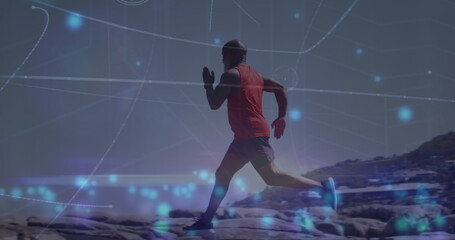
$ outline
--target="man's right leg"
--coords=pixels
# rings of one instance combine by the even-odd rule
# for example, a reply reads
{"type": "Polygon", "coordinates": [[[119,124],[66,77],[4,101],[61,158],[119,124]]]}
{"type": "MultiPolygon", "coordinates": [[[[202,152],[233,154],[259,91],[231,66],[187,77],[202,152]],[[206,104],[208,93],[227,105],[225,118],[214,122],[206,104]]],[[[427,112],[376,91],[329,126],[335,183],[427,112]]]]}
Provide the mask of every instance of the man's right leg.
{"type": "Polygon", "coordinates": [[[219,206],[224,198],[226,194],[231,180],[235,173],[243,167],[248,161],[244,158],[239,150],[238,145],[234,143],[235,144],[231,144],[224,157],[220,165],[217,169],[215,175],[215,185],[212,191],[208,207],[204,214],[200,218],[201,221],[206,222],[211,222],[219,206]]]}

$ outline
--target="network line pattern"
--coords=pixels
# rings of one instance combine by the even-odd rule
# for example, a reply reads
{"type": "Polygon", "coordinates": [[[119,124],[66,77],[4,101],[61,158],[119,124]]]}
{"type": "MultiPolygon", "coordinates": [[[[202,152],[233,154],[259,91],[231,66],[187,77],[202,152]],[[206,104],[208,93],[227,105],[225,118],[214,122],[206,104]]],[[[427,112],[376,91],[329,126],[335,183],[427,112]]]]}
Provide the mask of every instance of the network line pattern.
{"type": "MultiPolygon", "coordinates": [[[[32,50],[13,74],[0,76],[1,79],[6,79],[5,87],[7,83],[12,87],[41,90],[49,92],[62,93],[77,96],[89,96],[96,97],[103,100],[91,103],[95,106],[106,98],[113,98],[121,100],[133,101],[132,105],[128,108],[127,115],[105,153],[97,165],[98,168],[112,148],[127,122],[137,102],[146,103],[157,103],[167,107],[167,111],[177,119],[180,117],[166,105],[171,104],[197,108],[209,126],[217,126],[216,122],[210,122],[209,118],[203,115],[201,109],[205,106],[194,102],[189,98],[184,102],[177,102],[154,100],[139,97],[140,90],[132,97],[128,97],[121,94],[107,94],[94,91],[84,91],[34,85],[33,82],[44,80],[49,81],[69,82],[106,83],[112,84],[125,83],[140,84],[140,89],[145,84],[157,86],[164,85],[189,88],[200,87],[200,83],[181,81],[169,77],[159,80],[136,79],[92,77],[56,76],[16,75],[38,44],[37,42],[32,50]],[[21,83],[10,81],[13,79],[21,80],[21,83]]],[[[333,61],[311,51],[319,47],[323,47],[322,43],[328,38],[335,38],[358,45],[353,40],[338,38],[334,31],[342,21],[346,18],[358,1],[353,1],[349,8],[341,10],[341,18],[326,32],[313,27],[304,30],[304,35],[301,47],[298,51],[258,49],[249,49],[258,52],[297,55],[299,60],[304,53],[310,58],[321,59],[329,63],[333,61]],[[305,41],[313,31],[323,31],[322,38],[312,44],[310,48],[304,49],[305,41]]],[[[322,89],[292,86],[288,89],[293,93],[302,93],[318,95],[340,95],[377,98],[384,99],[384,112],[390,111],[387,101],[396,100],[443,103],[454,103],[455,99],[439,97],[425,97],[410,95],[339,90],[322,89]]],[[[179,42],[219,48],[221,45],[168,36],[141,30],[106,21],[86,15],[78,14],[79,17],[122,30],[179,42]]],[[[427,76],[444,78],[453,81],[451,77],[429,70],[413,73],[394,76],[381,76],[367,72],[363,69],[357,69],[343,63],[335,63],[338,65],[357,72],[366,72],[366,76],[372,77],[373,82],[381,82],[388,79],[403,79],[416,76],[427,76]]],[[[312,138],[317,138],[321,141],[325,141],[330,145],[358,153],[362,156],[368,157],[370,153],[350,148],[331,140],[308,134],[312,138]]],[[[153,189],[137,189],[131,186],[127,192],[132,193],[137,192],[152,199],[156,199],[157,192],[153,189]]],[[[403,51],[403,49],[382,50],[362,43],[362,48],[356,49],[355,53],[361,57],[367,50],[388,51],[403,51]]],[[[319,103],[320,107],[336,114],[341,114],[360,121],[369,121],[361,116],[350,116],[346,113],[338,113],[337,110],[323,103],[319,103]]],[[[206,180],[210,183],[213,182],[213,175],[205,170],[199,170],[192,173],[201,180],[206,180]]],[[[322,14],[325,9],[329,7],[320,0],[311,21],[310,26],[318,21],[318,10],[322,14]]],[[[175,197],[179,194],[186,196],[194,190],[194,186],[190,185],[185,188],[174,188],[175,197]]],[[[71,202],[88,181],[82,180],[83,184],[68,203],[53,201],[42,201],[47,203],[71,206],[76,206],[71,202]]],[[[403,108],[398,117],[405,122],[412,117],[412,111],[408,108],[403,108]]],[[[295,120],[301,118],[298,110],[290,108],[291,125],[299,123],[295,120]]],[[[34,1],[55,10],[74,15],[72,11],[38,1],[34,1]]],[[[189,139],[198,140],[197,134],[191,131],[191,127],[180,122],[191,135],[189,139]]],[[[367,135],[360,133],[343,131],[367,140],[367,135]]],[[[314,116],[306,116],[307,112],[303,112],[304,118],[310,121],[318,121],[314,116]]],[[[326,122],[328,128],[343,130],[334,125],[326,122]]],[[[1,194],[1,196],[20,199],[15,195],[1,194]]],[[[244,186],[240,178],[234,182],[239,186],[244,186]]],[[[112,175],[111,180],[115,182],[119,176],[112,175]]],[[[26,198],[21,199],[34,201],[38,199],[26,198]]],[[[204,148],[204,144],[199,139],[198,143],[204,148]]],[[[391,127],[386,122],[383,127],[387,128],[391,127]]],[[[102,207],[113,207],[110,205],[98,205],[102,207]]],[[[291,139],[293,144],[298,144],[295,139],[291,139]]],[[[91,205],[80,204],[85,207],[91,207],[91,205]]],[[[143,5],[152,3],[144,1],[143,5]]],[[[163,186],[162,190],[166,191],[167,187],[163,186]]],[[[233,1],[236,5],[242,2],[233,1]]],[[[298,68],[297,63],[295,67],[297,73],[298,68]]],[[[94,176],[95,169],[90,176],[94,176]]],[[[168,207],[163,205],[162,210],[168,207]]],[[[371,20],[363,20],[371,23],[371,20]]],[[[43,30],[40,40],[44,34],[43,30]]],[[[176,143],[175,147],[181,145],[176,143]]],[[[9,138],[4,138],[5,142],[9,138]]],[[[183,144],[188,141],[182,141],[183,144]]],[[[212,154],[211,158],[215,158],[212,154]]]]}

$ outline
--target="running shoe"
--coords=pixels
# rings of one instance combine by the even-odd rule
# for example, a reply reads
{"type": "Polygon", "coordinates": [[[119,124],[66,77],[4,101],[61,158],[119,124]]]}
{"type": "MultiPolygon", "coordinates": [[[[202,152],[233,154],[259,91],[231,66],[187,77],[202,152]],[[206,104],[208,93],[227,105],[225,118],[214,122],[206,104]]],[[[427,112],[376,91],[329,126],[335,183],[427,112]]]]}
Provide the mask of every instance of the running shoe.
{"type": "Polygon", "coordinates": [[[197,221],[190,226],[183,227],[182,229],[186,231],[201,230],[208,230],[213,229],[213,223],[211,222],[205,222],[200,219],[197,220],[197,221]]]}

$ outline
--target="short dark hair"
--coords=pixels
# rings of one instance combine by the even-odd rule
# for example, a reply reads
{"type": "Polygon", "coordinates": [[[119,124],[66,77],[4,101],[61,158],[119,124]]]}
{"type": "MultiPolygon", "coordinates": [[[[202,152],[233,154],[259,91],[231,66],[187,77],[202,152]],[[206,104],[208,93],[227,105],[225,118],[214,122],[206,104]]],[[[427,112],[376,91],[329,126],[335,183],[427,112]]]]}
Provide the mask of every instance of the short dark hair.
{"type": "Polygon", "coordinates": [[[246,55],[247,53],[247,48],[245,44],[242,41],[238,40],[232,40],[228,42],[223,46],[223,52],[229,50],[237,51],[241,52],[241,53],[246,55]]]}

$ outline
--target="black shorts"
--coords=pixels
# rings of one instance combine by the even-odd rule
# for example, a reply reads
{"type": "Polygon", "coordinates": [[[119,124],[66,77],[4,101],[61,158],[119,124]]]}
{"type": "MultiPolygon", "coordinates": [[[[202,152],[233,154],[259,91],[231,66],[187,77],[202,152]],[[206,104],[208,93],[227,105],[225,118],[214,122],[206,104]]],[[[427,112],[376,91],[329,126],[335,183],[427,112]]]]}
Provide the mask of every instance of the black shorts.
{"type": "Polygon", "coordinates": [[[274,151],[270,145],[268,136],[264,136],[262,137],[257,137],[252,139],[244,140],[233,140],[230,145],[226,153],[220,166],[221,169],[228,170],[235,172],[237,171],[250,161],[256,170],[260,169],[263,166],[270,163],[274,161],[274,151]]]}

